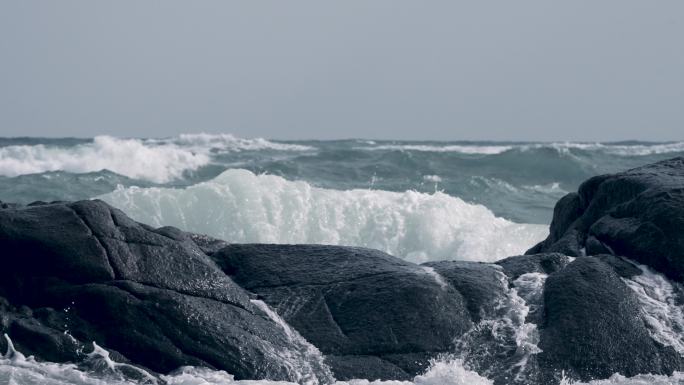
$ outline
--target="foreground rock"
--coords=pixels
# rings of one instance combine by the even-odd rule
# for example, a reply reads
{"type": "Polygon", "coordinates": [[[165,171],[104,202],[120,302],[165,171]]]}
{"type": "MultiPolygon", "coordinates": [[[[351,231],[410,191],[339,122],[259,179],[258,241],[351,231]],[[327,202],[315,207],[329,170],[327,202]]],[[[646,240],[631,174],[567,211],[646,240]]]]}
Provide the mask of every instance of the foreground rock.
{"type": "Polygon", "coordinates": [[[313,245],[254,245],[231,245],[212,255],[222,269],[240,285],[257,294],[276,310],[309,341],[323,352],[337,379],[365,378],[370,379],[409,379],[427,368],[429,359],[439,354],[453,351],[454,341],[473,326],[467,306],[467,301],[460,292],[446,282],[433,269],[420,267],[378,251],[360,248],[313,245]]]}
{"type": "Polygon", "coordinates": [[[301,348],[292,342],[284,330],[250,302],[248,294],[217,268],[188,235],[172,228],[152,229],[131,220],[122,213],[100,201],[84,201],[71,204],[48,204],[22,208],[0,210],[0,242],[2,270],[0,270],[1,328],[11,336],[19,350],[46,360],[76,362],[85,343],[94,341],[118,353],[118,357],[163,374],[186,364],[227,370],[238,378],[264,378],[301,381],[301,375],[324,374],[314,361],[309,364],[312,373],[295,372],[293,363],[282,358],[282,352],[290,352],[293,360],[302,359],[301,348]]]}
{"type": "Polygon", "coordinates": [[[549,252],[559,252],[573,256],[599,254],[612,254],[626,257],[651,267],[680,282],[684,282],[684,198],[684,158],[679,157],[616,174],[598,176],[590,179],[581,185],[578,192],[569,194],[560,200],[555,207],[549,238],[532,248],[528,253],[549,252]]]}
{"type": "Polygon", "coordinates": [[[680,368],[681,356],[671,347],[663,345],[652,339],[640,313],[640,306],[634,294],[620,278],[614,267],[595,257],[580,257],[565,268],[549,276],[544,287],[544,318],[540,325],[541,333],[539,347],[542,351],[537,357],[541,366],[539,373],[543,383],[559,381],[564,373],[566,377],[587,381],[598,378],[607,378],[616,372],[629,377],[644,373],[670,374],[680,368]]]}

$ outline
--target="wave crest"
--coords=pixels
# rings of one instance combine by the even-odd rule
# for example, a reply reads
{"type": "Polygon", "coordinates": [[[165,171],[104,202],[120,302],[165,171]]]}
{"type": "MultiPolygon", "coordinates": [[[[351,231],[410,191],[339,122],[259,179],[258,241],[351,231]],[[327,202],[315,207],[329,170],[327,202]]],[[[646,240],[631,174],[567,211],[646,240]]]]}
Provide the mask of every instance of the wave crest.
{"type": "Polygon", "coordinates": [[[55,171],[82,173],[108,170],[127,177],[159,183],[165,183],[181,178],[187,171],[194,171],[210,163],[212,153],[266,150],[285,151],[306,151],[314,148],[306,146],[272,142],[261,138],[251,139],[238,138],[229,134],[184,134],[177,137],[162,139],[122,139],[109,136],[96,136],[92,141],[71,146],[55,146],[42,144],[30,145],[15,145],[0,147],[0,175],[12,177],[21,175],[55,171]]]}
{"type": "Polygon", "coordinates": [[[215,150],[222,152],[256,151],[261,150],[292,151],[310,151],[316,148],[304,145],[296,144],[274,142],[263,138],[240,138],[230,134],[219,134],[197,133],[195,134],[182,134],[177,137],[162,139],[149,139],[147,142],[184,145],[200,151],[215,150]]]}
{"type": "Polygon", "coordinates": [[[684,152],[684,142],[630,144],[619,144],[592,142],[551,142],[547,143],[506,144],[446,144],[442,145],[430,144],[390,144],[356,147],[356,149],[374,151],[385,150],[429,152],[442,153],[458,153],[470,155],[497,155],[513,150],[524,152],[545,149],[551,149],[562,153],[566,153],[572,150],[594,151],[619,156],[638,156],[655,155],[671,153],[684,152]]]}
{"type": "Polygon", "coordinates": [[[457,259],[466,260],[493,261],[506,256],[518,254],[544,238],[547,232],[545,225],[517,224],[496,216],[484,206],[467,203],[460,199],[440,192],[428,194],[413,191],[393,192],[378,190],[333,190],[314,187],[304,181],[290,181],[274,175],[256,175],[246,170],[231,168],[212,180],[181,189],[167,188],[121,188],[100,198],[124,211],[136,220],[156,226],[172,225],[185,230],[211,235],[230,242],[287,243],[309,243],[359,246],[378,249],[414,262],[457,259]]]}
{"type": "Polygon", "coordinates": [[[108,136],[97,136],[92,142],[69,147],[54,147],[41,144],[0,147],[0,175],[13,176],[60,170],[78,173],[93,172],[106,169],[128,177],[162,183],[181,177],[184,172],[197,169],[209,163],[209,155],[194,152],[174,146],[148,146],[138,139],[120,139],[108,136]]]}

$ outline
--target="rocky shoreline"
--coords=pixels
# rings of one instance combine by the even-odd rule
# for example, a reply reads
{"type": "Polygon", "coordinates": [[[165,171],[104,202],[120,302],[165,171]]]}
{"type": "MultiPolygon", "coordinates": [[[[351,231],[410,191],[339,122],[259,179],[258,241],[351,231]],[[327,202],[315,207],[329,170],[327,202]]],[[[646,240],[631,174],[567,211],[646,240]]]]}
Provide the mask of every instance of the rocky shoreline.
{"type": "MultiPolygon", "coordinates": [[[[630,284],[648,268],[667,277],[677,307],[684,299],[684,158],[676,158],[620,173],[593,177],[557,203],[548,238],[525,253],[493,263],[446,261],[417,265],[369,248],[317,245],[228,244],[223,241],[166,227],[157,229],[138,223],[102,201],[37,203],[26,205],[0,204],[0,331],[9,335],[19,351],[45,361],[84,363],[94,340],[116,359],[161,375],[186,365],[225,370],[239,379],[263,379],[318,383],[357,378],[407,380],[426,370],[432,358],[455,354],[470,368],[500,384],[521,383],[554,384],[564,377],[583,381],[608,377],[617,372],[629,377],[642,373],[669,374],[683,369],[682,351],[657,335],[656,325],[647,319],[642,303],[630,284]]],[[[681,338],[684,330],[672,331],[681,338]]]]}

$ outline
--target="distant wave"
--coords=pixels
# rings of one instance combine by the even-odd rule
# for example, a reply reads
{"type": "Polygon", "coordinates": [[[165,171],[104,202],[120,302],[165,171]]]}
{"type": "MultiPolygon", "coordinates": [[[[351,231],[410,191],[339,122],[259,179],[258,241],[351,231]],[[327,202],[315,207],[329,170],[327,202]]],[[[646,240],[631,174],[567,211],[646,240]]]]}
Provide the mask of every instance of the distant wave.
{"type": "Polygon", "coordinates": [[[364,150],[388,150],[411,151],[434,152],[455,152],[467,154],[484,154],[488,155],[493,154],[498,154],[514,148],[513,146],[487,145],[430,145],[408,144],[391,144],[383,145],[364,147],[357,147],[357,149],[364,150]]]}
{"type": "Polygon", "coordinates": [[[638,156],[684,152],[684,142],[637,144],[624,145],[620,144],[588,143],[576,142],[553,142],[549,143],[515,144],[508,145],[462,144],[429,145],[425,144],[388,144],[356,147],[356,149],[373,151],[386,150],[432,152],[452,152],[466,154],[494,155],[513,150],[526,151],[548,148],[563,152],[575,149],[589,151],[599,151],[614,155],[625,156],[638,156]]]}
{"type": "Polygon", "coordinates": [[[544,143],[519,146],[524,150],[544,148],[547,147],[562,151],[566,150],[575,149],[590,151],[599,151],[614,155],[625,156],[640,156],[684,152],[684,142],[661,143],[633,144],[588,143],[576,142],[556,142],[552,143],[544,143]]]}
{"type": "Polygon", "coordinates": [[[216,134],[198,133],[196,134],[182,134],[176,137],[157,139],[146,139],[147,143],[175,144],[186,146],[198,151],[215,150],[222,152],[251,151],[262,150],[291,151],[310,151],[316,148],[304,145],[274,142],[261,138],[240,138],[230,134],[216,134]]]}
{"type": "Polygon", "coordinates": [[[286,243],[307,243],[361,246],[378,249],[415,262],[451,259],[491,261],[507,256],[521,253],[547,235],[546,226],[514,223],[496,216],[485,206],[467,203],[460,199],[440,192],[428,194],[411,191],[397,192],[358,189],[345,191],[317,188],[303,181],[290,181],[274,175],[256,175],[247,170],[233,169],[226,171],[215,179],[182,189],[166,188],[121,188],[101,198],[124,211],[136,220],[156,226],[172,225],[185,230],[208,234],[233,242],[286,243]]]}
{"type": "Polygon", "coordinates": [[[10,146],[0,148],[0,175],[13,176],[59,170],[82,173],[106,169],[128,177],[162,183],[178,178],[186,171],[194,170],[209,163],[210,159],[208,155],[194,152],[174,146],[148,146],[138,139],[122,139],[106,136],[99,136],[94,138],[92,143],[82,144],[71,147],[53,147],[40,144],[29,146],[10,146]]]}
{"type": "Polygon", "coordinates": [[[52,171],[63,171],[82,173],[109,170],[127,177],[159,183],[165,183],[182,177],[185,172],[192,171],[210,163],[212,151],[223,152],[254,150],[303,151],[313,149],[308,146],[272,142],[261,138],[251,139],[237,138],[231,135],[186,134],[178,137],[163,139],[122,139],[109,136],[96,136],[92,141],[70,146],[54,146],[41,144],[31,145],[15,145],[0,147],[0,175],[14,177],[14,176],[52,171]]]}

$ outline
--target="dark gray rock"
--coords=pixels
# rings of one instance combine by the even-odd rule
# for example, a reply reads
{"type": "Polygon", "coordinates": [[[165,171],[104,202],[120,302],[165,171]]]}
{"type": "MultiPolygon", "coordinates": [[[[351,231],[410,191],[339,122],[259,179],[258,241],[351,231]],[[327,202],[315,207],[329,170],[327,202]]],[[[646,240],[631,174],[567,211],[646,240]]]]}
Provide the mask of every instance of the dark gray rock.
{"type": "Polygon", "coordinates": [[[540,327],[540,348],[544,351],[537,356],[541,370],[539,374],[543,383],[558,381],[563,370],[567,377],[584,381],[609,377],[616,372],[629,377],[642,373],[669,374],[680,368],[680,356],[673,348],[662,346],[651,338],[640,315],[639,305],[633,293],[609,265],[594,257],[580,257],[565,268],[548,276],[544,290],[544,320],[540,327]]]}
{"type": "Polygon", "coordinates": [[[549,252],[556,251],[575,256],[581,255],[584,248],[588,254],[611,254],[625,257],[649,266],[680,282],[684,282],[684,191],[684,158],[679,157],[615,174],[598,176],[590,179],[581,185],[577,194],[571,194],[560,200],[556,207],[549,237],[527,253],[549,252]]]}
{"type": "Polygon", "coordinates": [[[495,263],[501,267],[510,280],[515,280],[520,276],[527,273],[539,273],[550,274],[562,269],[571,261],[571,257],[558,253],[544,253],[540,254],[536,254],[508,257],[495,263]]]}
{"type": "Polygon", "coordinates": [[[403,369],[387,360],[374,355],[352,355],[346,356],[326,355],[326,362],[335,373],[349,373],[351,377],[351,373],[363,373],[364,378],[371,378],[375,379],[388,378],[408,381],[414,377],[403,369]]]}
{"type": "Polygon", "coordinates": [[[431,267],[462,295],[466,303],[471,319],[475,322],[479,322],[482,318],[484,314],[491,314],[493,309],[497,304],[497,300],[503,296],[508,284],[504,278],[500,268],[496,265],[483,263],[462,261],[440,261],[426,263],[422,266],[431,267]]]}
{"type": "MultiPolygon", "coordinates": [[[[100,201],[82,201],[68,204],[42,204],[0,210],[0,294],[6,299],[0,325],[3,332],[9,333],[19,348],[40,358],[59,362],[75,361],[78,341],[95,341],[138,365],[159,372],[167,372],[184,365],[195,365],[226,370],[238,378],[300,380],[301,373],[294,373],[292,363],[277,352],[290,352],[292,359],[306,360],[300,344],[294,343],[281,327],[250,302],[248,294],[220,270],[190,236],[172,228],[153,229],[135,222],[119,211],[100,201]],[[75,339],[67,338],[68,331],[75,339]]],[[[324,368],[313,361],[312,372],[320,375],[322,380],[329,380],[324,368]]]]}
{"type": "Polygon", "coordinates": [[[361,248],[312,245],[247,245],[229,245],[212,256],[221,268],[239,284],[260,296],[308,340],[328,356],[337,379],[362,378],[409,378],[427,367],[428,359],[440,353],[451,351],[455,339],[471,327],[471,319],[462,295],[430,269],[423,268],[378,251],[361,248]]]}

